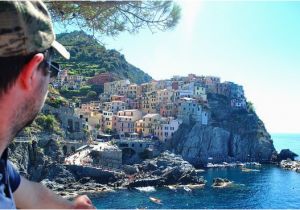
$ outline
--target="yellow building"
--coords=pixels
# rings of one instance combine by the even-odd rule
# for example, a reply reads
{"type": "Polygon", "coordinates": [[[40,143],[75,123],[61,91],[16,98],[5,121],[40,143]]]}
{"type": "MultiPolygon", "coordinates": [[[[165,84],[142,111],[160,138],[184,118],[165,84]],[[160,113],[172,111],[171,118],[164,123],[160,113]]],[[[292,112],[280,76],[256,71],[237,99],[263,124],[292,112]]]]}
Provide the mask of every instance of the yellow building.
{"type": "Polygon", "coordinates": [[[153,92],[148,92],[143,95],[141,101],[141,108],[142,112],[147,114],[148,113],[155,113],[159,112],[158,108],[157,99],[157,92],[155,91],[151,91],[153,92]]]}
{"type": "Polygon", "coordinates": [[[104,131],[103,132],[109,129],[109,130],[113,130],[113,112],[106,111],[102,111],[104,112],[102,113],[99,121],[100,123],[100,130],[104,131]]]}
{"type": "Polygon", "coordinates": [[[141,118],[139,121],[138,119],[135,123],[135,132],[139,134],[140,135],[142,135],[143,131],[143,121],[141,118]]]}
{"type": "Polygon", "coordinates": [[[130,85],[130,81],[127,79],[125,80],[120,80],[112,82],[104,83],[104,94],[109,95],[123,95],[127,94],[128,86],[130,85]]]}
{"type": "Polygon", "coordinates": [[[157,90],[157,81],[152,81],[150,82],[141,84],[141,92],[143,93],[152,92],[157,90]]]}
{"type": "Polygon", "coordinates": [[[163,89],[161,90],[157,90],[157,98],[156,100],[158,101],[156,101],[158,104],[163,103],[169,103],[174,102],[174,92],[175,94],[174,90],[163,89]]]}
{"type": "Polygon", "coordinates": [[[141,90],[142,90],[141,86],[140,86],[136,84],[132,84],[128,86],[127,97],[133,99],[134,99],[141,95],[141,90]]]}
{"type": "Polygon", "coordinates": [[[118,133],[131,133],[135,132],[135,122],[141,119],[142,117],[142,112],[136,109],[132,109],[130,110],[119,111],[115,118],[114,127],[118,133]]]}
{"type": "Polygon", "coordinates": [[[142,124],[143,129],[142,130],[143,136],[154,135],[154,126],[161,118],[162,117],[158,114],[148,114],[143,117],[143,126],[142,124]]]}

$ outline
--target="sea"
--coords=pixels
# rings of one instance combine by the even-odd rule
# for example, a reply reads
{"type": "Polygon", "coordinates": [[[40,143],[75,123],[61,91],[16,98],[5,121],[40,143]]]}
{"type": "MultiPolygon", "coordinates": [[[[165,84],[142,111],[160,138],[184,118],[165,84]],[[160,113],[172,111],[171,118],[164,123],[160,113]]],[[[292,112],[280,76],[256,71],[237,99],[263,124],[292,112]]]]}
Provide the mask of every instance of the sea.
{"type": "MultiPolygon", "coordinates": [[[[102,193],[91,198],[97,209],[208,209],[225,209],[239,209],[243,208],[252,209],[289,209],[300,208],[300,173],[285,170],[273,165],[263,165],[259,167],[252,166],[254,170],[250,172],[244,172],[237,168],[214,168],[207,170],[201,174],[208,181],[204,188],[187,191],[182,188],[175,189],[170,189],[166,187],[158,188],[149,187],[130,190],[125,189],[102,193]],[[215,188],[211,187],[214,177],[226,178],[234,182],[232,185],[226,188],[215,188]],[[158,198],[161,202],[157,203],[151,201],[149,197],[158,198]]],[[[277,151],[288,148],[300,155],[300,134],[272,134],[274,145],[277,151]]]]}

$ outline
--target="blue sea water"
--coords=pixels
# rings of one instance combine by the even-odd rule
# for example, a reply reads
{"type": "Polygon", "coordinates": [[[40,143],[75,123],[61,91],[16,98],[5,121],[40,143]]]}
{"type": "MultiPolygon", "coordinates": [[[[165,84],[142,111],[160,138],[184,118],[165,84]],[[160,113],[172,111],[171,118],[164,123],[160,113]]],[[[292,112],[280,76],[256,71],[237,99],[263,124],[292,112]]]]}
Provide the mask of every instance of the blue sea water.
{"type": "MultiPolygon", "coordinates": [[[[113,192],[102,193],[92,199],[95,205],[98,209],[119,208],[135,209],[140,208],[160,209],[187,208],[193,209],[198,208],[281,208],[300,208],[300,173],[284,170],[272,165],[264,165],[257,170],[259,171],[247,172],[243,172],[238,168],[229,168],[209,169],[202,173],[207,182],[206,186],[202,189],[192,190],[192,192],[187,192],[182,189],[172,190],[165,188],[159,188],[152,192],[141,192],[137,190],[120,190],[113,192]],[[211,187],[213,179],[217,177],[227,178],[235,183],[233,186],[228,188],[218,189],[211,187]],[[162,204],[157,204],[150,201],[149,196],[161,199],[162,204]]],[[[277,134],[272,136],[276,150],[288,148],[300,155],[300,135],[291,135],[277,134]]]]}

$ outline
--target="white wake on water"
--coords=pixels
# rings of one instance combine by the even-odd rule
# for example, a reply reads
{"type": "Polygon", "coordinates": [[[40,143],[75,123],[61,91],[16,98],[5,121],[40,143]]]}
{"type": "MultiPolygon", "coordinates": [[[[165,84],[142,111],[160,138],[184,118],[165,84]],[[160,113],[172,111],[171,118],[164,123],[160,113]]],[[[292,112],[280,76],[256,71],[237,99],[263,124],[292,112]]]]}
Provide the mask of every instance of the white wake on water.
{"type": "Polygon", "coordinates": [[[141,192],[153,192],[157,190],[152,186],[148,186],[146,187],[137,187],[135,188],[141,192]]]}

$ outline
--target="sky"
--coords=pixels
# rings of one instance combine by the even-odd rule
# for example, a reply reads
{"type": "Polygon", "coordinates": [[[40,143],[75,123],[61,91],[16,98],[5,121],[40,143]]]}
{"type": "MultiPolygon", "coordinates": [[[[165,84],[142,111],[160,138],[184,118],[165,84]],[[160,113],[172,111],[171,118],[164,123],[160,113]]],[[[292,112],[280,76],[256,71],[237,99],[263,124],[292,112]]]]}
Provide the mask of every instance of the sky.
{"type": "Polygon", "coordinates": [[[103,37],[103,41],[108,49],[115,49],[124,54],[127,61],[150,75],[155,79],[168,79],[175,75],[180,75],[184,76],[188,74],[220,76],[222,81],[231,81],[243,85],[247,100],[253,102],[256,112],[265,125],[268,131],[272,133],[300,133],[300,81],[300,2],[256,1],[201,1],[186,0],[178,2],[182,9],[181,19],[176,27],[170,31],[153,33],[146,28],[137,34],[123,33],[114,38],[103,37]]]}

